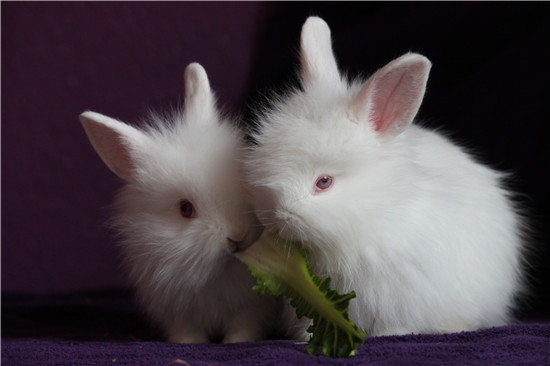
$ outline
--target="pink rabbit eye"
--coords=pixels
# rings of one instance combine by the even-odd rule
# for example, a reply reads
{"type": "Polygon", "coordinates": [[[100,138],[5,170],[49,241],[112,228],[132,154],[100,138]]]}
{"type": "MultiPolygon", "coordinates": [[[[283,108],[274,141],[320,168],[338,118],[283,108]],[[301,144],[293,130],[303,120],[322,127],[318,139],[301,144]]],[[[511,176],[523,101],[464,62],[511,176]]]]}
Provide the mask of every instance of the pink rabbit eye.
{"type": "Polygon", "coordinates": [[[320,176],[317,180],[315,184],[315,190],[316,192],[320,192],[324,191],[328,189],[332,186],[333,182],[333,177],[329,176],[320,176]]]}
{"type": "Polygon", "coordinates": [[[195,216],[195,210],[191,202],[185,199],[182,199],[179,204],[180,208],[180,212],[183,217],[187,218],[191,218],[195,216]]]}

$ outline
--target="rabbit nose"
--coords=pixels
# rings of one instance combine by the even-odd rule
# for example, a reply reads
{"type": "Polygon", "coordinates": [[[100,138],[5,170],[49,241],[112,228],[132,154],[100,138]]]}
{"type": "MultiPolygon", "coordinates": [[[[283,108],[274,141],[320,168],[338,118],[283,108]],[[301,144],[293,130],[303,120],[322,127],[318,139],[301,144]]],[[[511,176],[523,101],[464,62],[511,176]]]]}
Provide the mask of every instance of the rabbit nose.
{"type": "Polygon", "coordinates": [[[258,226],[254,225],[256,226],[252,226],[243,239],[237,241],[231,238],[227,238],[230,251],[233,253],[243,251],[249,247],[260,237],[264,230],[263,226],[259,225],[258,226]]]}

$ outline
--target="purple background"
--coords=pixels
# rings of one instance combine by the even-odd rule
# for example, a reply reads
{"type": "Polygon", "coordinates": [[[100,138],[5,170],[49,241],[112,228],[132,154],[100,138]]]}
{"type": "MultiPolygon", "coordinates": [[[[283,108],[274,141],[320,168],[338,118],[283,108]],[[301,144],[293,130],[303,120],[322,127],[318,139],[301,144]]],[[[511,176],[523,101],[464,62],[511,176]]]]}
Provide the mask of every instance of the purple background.
{"type": "Polygon", "coordinates": [[[78,120],[78,114],[89,109],[130,122],[136,122],[149,107],[159,110],[183,100],[183,70],[191,62],[199,62],[204,66],[221,101],[235,111],[244,98],[250,71],[253,46],[262,7],[255,3],[103,3],[2,3],[2,290],[24,292],[62,292],[124,286],[113,236],[104,223],[109,214],[108,206],[119,184],[92,148],[78,120]]]}
{"type": "Polygon", "coordinates": [[[2,293],[42,294],[125,288],[114,233],[107,228],[108,206],[120,184],[92,149],[77,118],[87,108],[129,122],[135,122],[150,108],[160,110],[183,100],[182,74],[186,64],[197,61],[205,67],[217,95],[228,111],[250,115],[248,107],[265,90],[293,81],[300,28],[307,15],[322,15],[332,28],[336,55],[342,68],[353,74],[371,72],[401,54],[411,50],[423,53],[434,62],[427,95],[419,116],[427,125],[444,128],[476,148],[485,161],[501,169],[516,172],[515,189],[523,194],[521,202],[535,220],[537,255],[532,258],[535,295],[531,312],[548,314],[550,306],[548,284],[550,253],[550,155],[548,145],[550,133],[550,73],[550,11],[547,3],[422,3],[200,3],[188,2],[150,3],[70,2],[56,3],[2,2],[2,293]]]}

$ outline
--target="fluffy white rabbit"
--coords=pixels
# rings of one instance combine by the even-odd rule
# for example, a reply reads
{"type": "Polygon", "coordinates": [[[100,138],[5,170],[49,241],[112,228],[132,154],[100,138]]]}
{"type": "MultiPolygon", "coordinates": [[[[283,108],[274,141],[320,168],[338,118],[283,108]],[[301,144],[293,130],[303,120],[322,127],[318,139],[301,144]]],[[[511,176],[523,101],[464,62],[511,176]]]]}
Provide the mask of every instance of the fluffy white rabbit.
{"type": "Polygon", "coordinates": [[[274,316],[282,309],[278,299],[266,296],[261,297],[251,289],[255,282],[246,267],[231,255],[233,251],[245,248],[263,231],[254,215],[242,181],[241,156],[243,149],[243,136],[231,120],[222,118],[216,108],[214,96],[210,88],[206,72],[199,64],[193,63],[185,69],[185,108],[166,116],[152,115],[148,127],[142,130],[94,112],[83,112],[80,119],[93,146],[108,167],[126,183],[115,201],[116,214],[115,225],[122,233],[125,262],[139,301],[150,318],[159,325],[169,342],[196,343],[208,342],[217,337],[224,342],[252,341],[261,339],[275,328],[274,316]]]}
{"type": "Polygon", "coordinates": [[[514,298],[523,287],[521,271],[522,253],[521,220],[502,184],[503,175],[475,161],[469,154],[439,133],[411,124],[421,104],[431,64],[424,56],[408,53],[389,63],[365,81],[357,80],[350,83],[339,73],[331,46],[330,30],[322,19],[310,16],[303,26],[301,37],[301,74],[302,88],[277,99],[272,108],[258,112],[259,129],[253,136],[258,144],[251,148],[245,161],[247,182],[252,186],[256,212],[261,222],[286,239],[302,241],[310,252],[314,267],[319,275],[332,277],[334,287],[343,292],[355,290],[358,298],[351,301],[350,318],[371,335],[462,331],[510,323],[514,298]]]}

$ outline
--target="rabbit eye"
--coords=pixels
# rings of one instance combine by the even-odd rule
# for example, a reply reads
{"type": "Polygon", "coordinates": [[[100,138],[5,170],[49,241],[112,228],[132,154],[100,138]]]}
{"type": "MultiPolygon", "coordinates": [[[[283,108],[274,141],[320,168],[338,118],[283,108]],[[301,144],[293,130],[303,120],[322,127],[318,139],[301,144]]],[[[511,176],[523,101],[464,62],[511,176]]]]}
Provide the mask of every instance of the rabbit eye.
{"type": "Polygon", "coordinates": [[[317,180],[315,184],[315,192],[320,192],[324,191],[328,189],[332,186],[333,182],[333,177],[331,176],[320,176],[317,180]]]}
{"type": "Polygon", "coordinates": [[[195,210],[192,204],[189,200],[185,199],[181,200],[179,204],[180,208],[180,212],[183,217],[187,218],[191,218],[195,217],[195,210]]]}

